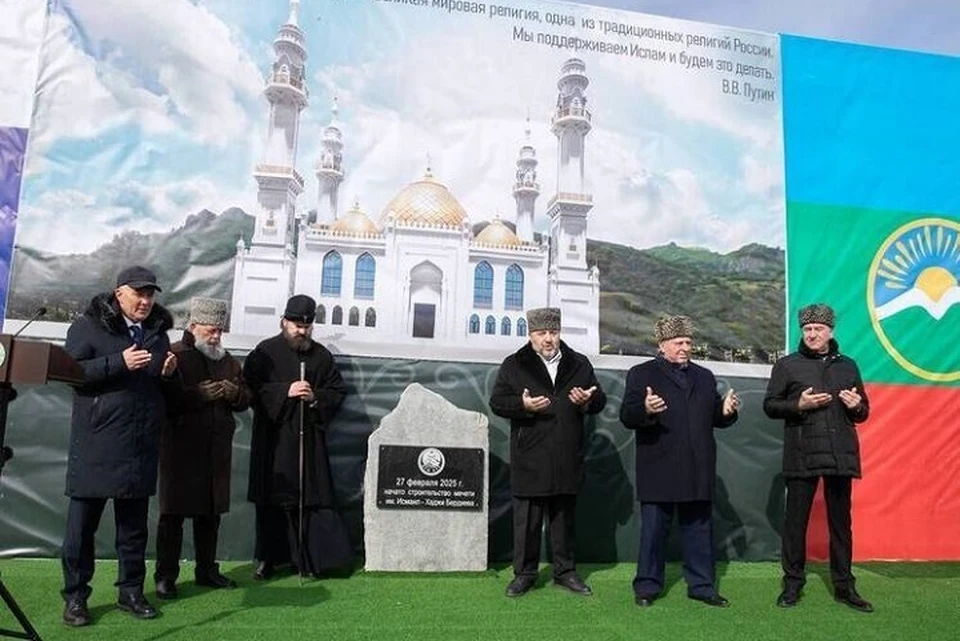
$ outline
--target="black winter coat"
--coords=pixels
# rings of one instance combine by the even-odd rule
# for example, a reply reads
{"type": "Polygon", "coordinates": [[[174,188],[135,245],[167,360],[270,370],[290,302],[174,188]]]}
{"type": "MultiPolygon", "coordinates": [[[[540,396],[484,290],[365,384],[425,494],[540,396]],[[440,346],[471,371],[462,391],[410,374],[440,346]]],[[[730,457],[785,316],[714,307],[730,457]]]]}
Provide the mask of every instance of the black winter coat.
{"type": "Polygon", "coordinates": [[[236,426],[234,412],[247,411],[251,396],[244,383],[240,363],[228,353],[219,361],[211,360],[195,348],[195,337],[185,330],[182,340],[171,347],[178,359],[179,385],[168,394],[168,420],[161,435],[160,452],[160,513],[165,514],[198,515],[229,512],[233,440],[236,426]],[[238,396],[229,399],[204,400],[200,395],[198,386],[201,382],[229,380],[238,385],[238,396]]]}
{"type": "Polygon", "coordinates": [[[255,503],[291,508],[299,505],[299,423],[302,410],[304,419],[304,506],[331,508],[336,504],[325,438],[325,429],[333,418],[346,395],[346,387],[338,371],[332,353],[315,341],[307,352],[299,354],[291,348],[281,334],[262,341],[246,358],[243,368],[244,379],[252,394],[254,414],[250,453],[250,472],[247,499],[255,503]],[[310,382],[316,399],[313,406],[287,396],[290,385],[299,380],[301,359],[305,366],[305,380],[310,382]]]}
{"type": "Polygon", "coordinates": [[[144,332],[143,345],[153,356],[148,367],[132,372],[126,368],[122,352],[133,344],[130,334],[113,292],[95,296],[84,314],[69,326],[64,349],[84,368],[84,383],[75,387],[65,493],[72,498],[140,498],[154,495],[157,482],[159,434],[164,420],[165,409],[161,371],[170,346],[167,332],[172,326],[172,317],[162,306],[155,304],[150,314],[141,324],[144,332]]]}
{"type": "Polygon", "coordinates": [[[711,371],[691,362],[685,370],[686,382],[677,374],[675,366],[661,357],[632,367],[628,373],[619,417],[624,426],[635,431],[637,500],[644,502],[673,502],[710,501],[714,500],[716,469],[716,445],[713,429],[728,427],[737,421],[738,414],[723,416],[723,401],[717,390],[716,379],[711,371]],[[645,408],[646,390],[648,386],[666,402],[667,409],[660,414],[648,415],[645,408]]]}
{"type": "Polygon", "coordinates": [[[851,358],[841,355],[836,340],[831,340],[829,352],[823,356],[810,351],[802,341],[798,351],[781,359],[774,365],[764,400],[764,411],[771,418],[785,420],[783,471],[785,477],[809,477],[827,475],[861,477],[859,445],[855,424],[865,421],[869,415],[869,403],[857,365],[851,358]],[[815,392],[827,392],[833,395],[833,399],[827,406],[807,411],[799,411],[798,405],[801,392],[811,386],[815,392]],[[855,387],[862,398],[861,404],[853,410],[847,408],[838,396],[839,390],[855,387]]]}
{"type": "Polygon", "coordinates": [[[511,488],[514,496],[530,497],[577,493],[583,476],[584,456],[584,415],[599,413],[605,407],[606,397],[587,358],[573,350],[561,341],[562,356],[559,362],[555,385],[551,380],[545,364],[529,343],[505,359],[499,370],[489,403],[491,410],[497,415],[511,420],[510,454],[511,488]],[[552,402],[544,411],[530,414],[523,408],[522,394],[525,387],[532,396],[548,396],[552,402]],[[574,386],[586,390],[593,386],[597,388],[589,402],[583,408],[571,402],[567,395],[574,386]]]}

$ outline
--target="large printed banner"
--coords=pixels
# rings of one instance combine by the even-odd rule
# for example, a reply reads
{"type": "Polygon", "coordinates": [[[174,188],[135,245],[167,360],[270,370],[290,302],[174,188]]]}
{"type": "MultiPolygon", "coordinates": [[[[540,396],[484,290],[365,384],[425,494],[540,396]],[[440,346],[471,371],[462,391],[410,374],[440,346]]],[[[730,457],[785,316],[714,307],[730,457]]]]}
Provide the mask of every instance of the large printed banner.
{"type": "MultiPolygon", "coordinates": [[[[795,38],[783,38],[787,185],[788,283],[790,318],[805,303],[824,300],[838,311],[837,337],[842,350],[858,360],[872,403],[872,418],[860,428],[864,480],[854,486],[855,553],[862,558],[960,559],[960,482],[956,479],[960,464],[960,421],[955,420],[960,398],[960,197],[956,187],[960,161],[954,151],[960,143],[960,130],[955,115],[960,107],[960,59],[795,38]]],[[[815,547],[826,557],[825,524],[815,522],[815,547]]],[[[790,345],[798,343],[798,327],[789,324],[790,345]]]]}
{"type": "Polygon", "coordinates": [[[377,355],[384,346],[400,346],[402,356],[448,359],[453,351],[504,355],[525,340],[524,309],[549,305],[563,308],[565,340],[589,354],[652,354],[652,323],[663,313],[687,313],[699,322],[701,358],[767,364],[783,350],[784,205],[778,37],[702,24],[561,3],[485,4],[459,1],[283,0],[249,3],[130,0],[61,0],[52,3],[42,51],[18,241],[18,263],[7,317],[23,320],[45,305],[49,320],[68,322],[125,262],[151,263],[164,286],[163,302],[183,319],[190,295],[208,295],[232,301],[231,333],[256,337],[272,334],[287,296],[306,292],[321,303],[316,336],[345,353],[377,355]]]}

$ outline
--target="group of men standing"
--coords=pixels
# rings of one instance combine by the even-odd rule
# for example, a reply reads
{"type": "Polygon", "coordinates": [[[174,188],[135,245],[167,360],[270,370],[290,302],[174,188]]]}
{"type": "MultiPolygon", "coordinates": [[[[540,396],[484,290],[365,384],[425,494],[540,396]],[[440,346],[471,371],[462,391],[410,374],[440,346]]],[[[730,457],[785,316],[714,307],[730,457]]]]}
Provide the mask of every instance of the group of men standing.
{"type": "MultiPolygon", "coordinates": [[[[721,395],[713,372],[690,361],[695,331],[693,321],[684,315],[659,318],[653,330],[658,347],[657,357],[629,369],[619,414],[623,426],[635,432],[636,488],[640,521],[639,553],[633,589],[637,606],[650,607],[663,595],[667,539],[675,513],[679,524],[687,597],[713,607],[728,607],[731,603],[718,592],[712,515],[715,490],[717,448],[713,430],[735,424],[740,400],[731,388],[721,395]]],[[[554,583],[582,596],[593,592],[576,572],[574,522],[576,495],[584,467],[585,416],[603,411],[607,398],[588,359],[560,340],[560,309],[545,308],[528,311],[529,342],[502,362],[490,400],[490,409],[511,422],[510,461],[514,522],[514,577],[505,590],[508,597],[520,597],[536,585],[543,519],[549,523],[554,583]]],[[[830,564],[835,600],[862,612],[871,612],[874,608],[856,592],[852,573],[851,480],[860,476],[859,448],[855,425],[867,419],[870,408],[856,363],[841,353],[833,334],[835,315],[827,305],[813,304],[800,310],[799,323],[803,336],[797,351],[775,364],[762,407],[770,418],[785,420],[783,467],[787,488],[782,544],[783,589],[775,603],[784,609],[798,605],[805,579],[806,531],[814,494],[822,477],[825,489],[830,536],[830,564]]]]}
{"type": "Polygon", "coordinates": [[[167,333],[173,326],[172,315],[154,300],[161,289],[152,270],[137,265],[120,271],[113,291],[98,295],[68,330],[65,349],[84,369],[84,382],[75,388],[66,487],[69,504],[62,556],[65,607],[62,620],[70,627],[92,622],[87,605],[95,560],[94,539],[107,500],[113,501],[116,530],[118,608],[144,620],[160,614],[144,595],[149,497],[156,493],[159,472],[159,516],[156,532],[156,593],[160,599],[176,599],[185,519],[192,520],[196,585],[225,589],[236,588],[236,582],[220,573],[216,553],[221,515],[229,510],[235,413],[254,408],[248,498],[256,505],[256,580],[269,579],[277,566],[289,564],[298,573],[316,574],[352,564],[352,553],[345,527],[336,511],[323,431],[346,394],[330,352],[311,338],[316,303],[306,295],[289,299],[278,335],[259,343],[242,366],[220,345],[228,314],[227,301],[205,298],[191,299],[189,324],[180,341],[171,345],[167,333]]]}
{"type": "MultiPolygon", "coordinates": [[[[75,388],[66,487],[69,504],[62,557],[66,625],[79,626],[92,622],[87,606],[94,569],[94,538],[107,500],[113,500],[119,568],[117,607],[145,620],[159,615],[143,594],[149,497],[160,487],[155,580],[158,598],[176,599],[184,521],[193,520],[196,585],[230,589],[237,583],[220,572],[216,559],[220,518],[230,507],[231,454],[236,412],[254,409],[248,498],[256,507],[255,580],[266,580],[282,565],[312,576],[350,565],[354,554],[336,507],[324,432],[347,393],[330,351],[311,338],[317,303],[306,295],[289,298],[276,336],[261,341],[241,366],[220,344],[228,313],[226,300],[192,299],[189,323],[180,341],[170,345],[167,333],[173,326],[172,315],[154,300],[160,289],[153,271],[134,265],[119,272],[114,290],[97,296],[68,330],[65,350],[83,366],[84,382],[75,388]]],[[[636,604],[647,608],[663,595],[667,537],[674,517],[678,518],[688,596],[713,607],[730,606],[717,589],[712,514],[716,473],[716,444],[712,430],[736,423],[740,401],[730,388],[721,396],[713,373],[690,360],[696,328],[688,317],[671,315],[656,322],[657,357],[629,369],[619,416],[623,426],[635,432],[636,488],[641,526],[637,571],[633,583],[636,604]]],[[[492,412],[510,420],[510,462],[514,534],[514,576],[505,593],[517,598],[536,586],[544,518],[549,524],[554,583],[574,593],[592,594],[575,567],[575,500],[584,471],[585,418],[604,410],[608,400],[589,360],[560,339],[561,310],[545,307],[527,312],[529,341],[502,362],[489,402],[492,412]]],[[[775,364],[763,405],[768,416],[785,421],[783,470],[788,482],[783,540],[783,588],[776,605],[789,608],[799,603],[804,583],[805,535],[814,493],[823,477],[830,530],[830,564],[836,599],[862,612],[873,610],[854,588],[850,509],[851,479],[861,476],[855,424],[867,419],[869,406],[856,363],[840,353],[832,332],[836,320],[830,307],[817,304],[800,310],[803,337],[798,350],[775,364]]]]}

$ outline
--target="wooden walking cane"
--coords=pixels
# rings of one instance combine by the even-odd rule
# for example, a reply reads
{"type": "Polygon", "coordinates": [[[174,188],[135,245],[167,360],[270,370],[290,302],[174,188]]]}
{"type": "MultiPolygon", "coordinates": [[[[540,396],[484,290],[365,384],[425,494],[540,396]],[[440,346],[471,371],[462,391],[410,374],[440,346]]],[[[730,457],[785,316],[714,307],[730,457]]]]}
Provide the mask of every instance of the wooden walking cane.
{"type": "MultiPolygon", "coordinates": [[[[304,526],[303,522],[304,512],[304,420],[305,406],[303,396],[300,397],[299,428],[299,509],[298,532],[298,554],[299,558],[298,569],[298,582],[301,587],[303,584],[304,559],[303,546],[303,542],[304,526]]],[[[302,383],[305,379],[305,364],[302,360],[300,363],[300,380],[302,383]]]]}

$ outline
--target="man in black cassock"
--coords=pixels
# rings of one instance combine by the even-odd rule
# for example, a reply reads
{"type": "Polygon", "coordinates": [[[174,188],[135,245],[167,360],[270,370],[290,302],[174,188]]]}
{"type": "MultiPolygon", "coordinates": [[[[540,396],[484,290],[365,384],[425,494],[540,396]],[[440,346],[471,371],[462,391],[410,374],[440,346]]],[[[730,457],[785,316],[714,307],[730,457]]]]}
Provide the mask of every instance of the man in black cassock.
{"type": "Polygon", "coordinates": [[[248,355],[244,365],[244,378],[253,395],[254,422],[252,435],[248,498],[256,507],[255,557],[257,561],[254,580],[271,578],[277,566],[290,563],[296,571],[317,576],[328,571],[348,566],[353,560],[353,552],[342,520],[335,508],[335,500],[325,439],[325,430],[345,397],[346,389],[330,352],[311,338],[316,308],[315,300],[305,295],[295,295],[288,300],[280,325],[281,333],[263,341],[248,355]],[[300,418],[303,422],[303,520],[301,533],[300,512],[300,418]],[[301,381],[301,362],[304,374],[301,381]]]}

